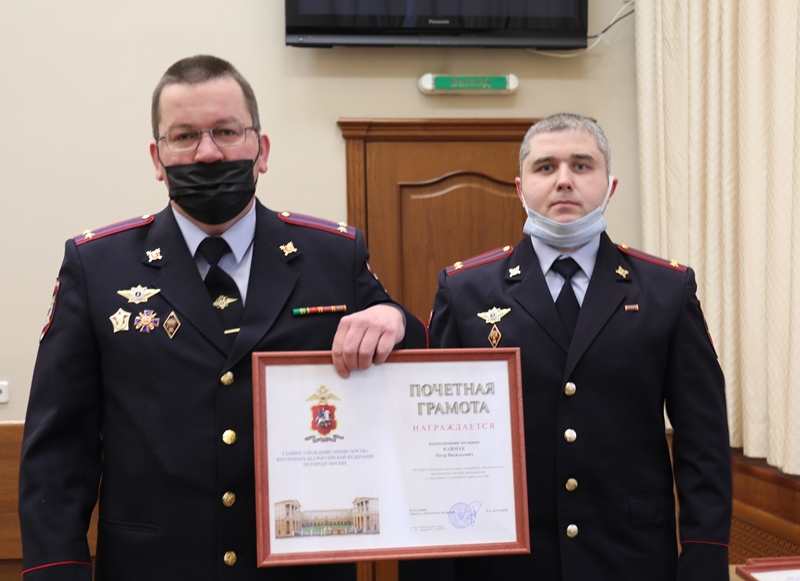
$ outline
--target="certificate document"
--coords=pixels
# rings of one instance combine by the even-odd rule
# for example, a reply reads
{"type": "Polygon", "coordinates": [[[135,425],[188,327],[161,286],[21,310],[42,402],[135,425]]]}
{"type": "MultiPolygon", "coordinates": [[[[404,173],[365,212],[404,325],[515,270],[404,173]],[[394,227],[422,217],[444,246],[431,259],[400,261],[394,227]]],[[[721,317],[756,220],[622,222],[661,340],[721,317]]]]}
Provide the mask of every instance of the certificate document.
{"type": "Polygon", "coordinates": [[[383,364],[340,378],[333,369],[330,352],[253,353],[257,515],[259,566],[369,560],[522,553],[530,552],[528,525],[519,350],[515,349],[457,349],[397,351],[383,364]]]}

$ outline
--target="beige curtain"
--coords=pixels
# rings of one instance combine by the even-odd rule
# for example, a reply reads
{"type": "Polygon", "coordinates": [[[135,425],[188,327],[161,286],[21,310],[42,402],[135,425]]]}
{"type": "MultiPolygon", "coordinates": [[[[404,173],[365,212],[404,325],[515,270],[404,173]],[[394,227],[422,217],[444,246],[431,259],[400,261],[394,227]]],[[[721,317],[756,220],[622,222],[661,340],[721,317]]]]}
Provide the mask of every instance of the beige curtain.
{"type": "Polygon", "coordinates": [[[699,296],[726,376],[731,446],[742,447],[747,456],[766,458],[768,463],[790,474],[800,474],[800,70],[800,2],[793,0],[648,0],[635,2],[636,46],[643,237],[645,250],[691,265],[698,272],[699,296]]]}

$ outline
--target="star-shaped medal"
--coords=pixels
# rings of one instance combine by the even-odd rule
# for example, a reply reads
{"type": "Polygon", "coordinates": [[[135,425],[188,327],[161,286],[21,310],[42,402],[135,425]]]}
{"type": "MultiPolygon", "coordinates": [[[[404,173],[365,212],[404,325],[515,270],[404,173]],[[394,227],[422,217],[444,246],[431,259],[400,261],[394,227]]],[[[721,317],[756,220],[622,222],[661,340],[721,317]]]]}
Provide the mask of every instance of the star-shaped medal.
{"type": "Polygon", "coordinates": [[[110,316],[109,318],[112,323],[114,333],[122,331],[128,331],[129,327],[129,321],[131,313],[124,310],[120,308],[117,312],[110,316]]]}

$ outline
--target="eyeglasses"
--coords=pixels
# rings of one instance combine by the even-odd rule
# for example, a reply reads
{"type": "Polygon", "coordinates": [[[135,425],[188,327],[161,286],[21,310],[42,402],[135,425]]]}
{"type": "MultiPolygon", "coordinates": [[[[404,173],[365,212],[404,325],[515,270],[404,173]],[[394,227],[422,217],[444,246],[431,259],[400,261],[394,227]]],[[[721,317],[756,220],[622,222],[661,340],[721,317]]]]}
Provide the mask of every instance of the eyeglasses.
{"type": "Polygon", "coordinates": [[[251,126],[245,126],[239,122],[220,123],[211,129],[199,130],[189,127],[178,127],[170,129],[163,135],[158,137],[157,141],[164,140],[168,151],[178,153],[196,150],[202,139],[202,133],[208,133],[218,148],[227,148],[239,146],[246,142],[247,130],[256,130],[251,126]]]}

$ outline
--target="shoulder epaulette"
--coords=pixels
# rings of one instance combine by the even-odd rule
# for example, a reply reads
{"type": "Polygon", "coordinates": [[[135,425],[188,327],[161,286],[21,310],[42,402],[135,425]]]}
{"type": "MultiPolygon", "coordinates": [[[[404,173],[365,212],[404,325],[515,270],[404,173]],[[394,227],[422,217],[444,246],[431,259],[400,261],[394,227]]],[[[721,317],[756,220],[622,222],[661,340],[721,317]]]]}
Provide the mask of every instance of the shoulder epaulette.
{"type": "Polygon", "coordinates": [[[674,260],[669,260],[642,252],[631,248],[624,244],[618,246],[619,250],[628,255],[658,265],[666,267],[682,272],[686,272],[688,267],[680,264],[674,260]]]}
{"type": "Polygon", "coordinates": [[[105,237],[114,234],[143,226],[149,224],[154,220],[154,216],[150,215],[144,215],[139,217],[115,223],[98,229],[90,230],[86,230],[73,238],[76,245],[81,245],[93,240],[105,237]]]}
{"type": "Polygon", "coordinates": [[[352,239],[356,239],[356,229],[343,222],[335,222],[301,214],[286,212],[278,212],[279,219],[286,223],[308,227],[340,235],[352,239]]]}
{"type": "Polygon", "coordinates": [[[450,266],[446,267],[446,273],[449,276],[468,269],[501,259],[512,254],[514,249],[513,246],[505,246],[484,253],[463,261],[459,261],[450,266]]]}

